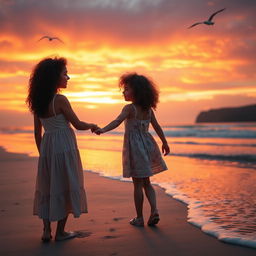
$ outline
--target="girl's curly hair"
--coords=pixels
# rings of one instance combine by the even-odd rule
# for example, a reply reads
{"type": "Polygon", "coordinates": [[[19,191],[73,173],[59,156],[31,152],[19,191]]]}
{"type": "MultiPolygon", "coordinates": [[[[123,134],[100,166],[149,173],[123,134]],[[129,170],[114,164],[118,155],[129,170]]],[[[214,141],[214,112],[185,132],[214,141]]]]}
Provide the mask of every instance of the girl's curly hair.
{"type": "Polygon", "coordinates": [[[51,101],[58,90],[58,85],[60,81],[60,77],[61,73],[67,64],[66,58],[59,58],[46,58],[40,61],[34,68],[31,74],[29,81],[28,95],[26,101],[31,112],[35,114],[40,117],[44,117],[48,110],[48,107],[51,101]]]}
{"type": "Polygon", "coordinates": [[[154,82],[145,76],[141,75],[139,75],[136,73],[128,73],[121,76],[119,82],[119,86],[120,88],[124,88],[125,86],[129,86],[132,90],[133,91],[134,103],[138,105],[144,110],[148,110],[151,108],[156,109],[157,103],[158,103],[159,93],[154,82]]]}

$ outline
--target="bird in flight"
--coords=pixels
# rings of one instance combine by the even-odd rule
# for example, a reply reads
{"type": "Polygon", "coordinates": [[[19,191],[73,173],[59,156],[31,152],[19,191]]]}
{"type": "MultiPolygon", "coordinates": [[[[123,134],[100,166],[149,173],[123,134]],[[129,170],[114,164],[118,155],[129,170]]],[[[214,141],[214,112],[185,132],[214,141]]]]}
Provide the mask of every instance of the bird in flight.
{"type": "Polygon", "coordinates": [[[214,13],[210,16],[208,20],[202,22],[198,22],[194,24],[189,27],[188,28],[188,29],[198,25],[201,24],[210,25],[214,25],[214,22],[212,20],[215,15],[225,10],[227,8],[224,8],[214,13]]]}
{"type": "Polygon", "coordinates": [[[43,36],[37,41],[40,41],[44,39],[48,39],[50,41],[57,40],[61,42],[62,43],[64,43],[61,39],[57,37],[43,36]]]}

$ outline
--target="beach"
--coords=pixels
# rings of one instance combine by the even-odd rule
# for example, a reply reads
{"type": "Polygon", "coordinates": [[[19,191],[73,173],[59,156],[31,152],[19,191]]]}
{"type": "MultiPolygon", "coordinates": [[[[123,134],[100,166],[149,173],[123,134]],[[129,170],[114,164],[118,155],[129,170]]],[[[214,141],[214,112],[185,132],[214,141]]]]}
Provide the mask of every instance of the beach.
{"type": "MultiPolygon", "coordinates": [[[[169,170],[151,177],[151,181],[168,197],[182,202],[186,210],[186,215],[184,219],[202,232],[213,237],[219,241],[256,249],[256,217],[255,213],[256,199],[256,189],[255,185],[256,175],[256,125],[252,123],[244,124],[186,124],[170,125],[163,127],[167,139],[171,149],[170,155],[164,157],[169,170]]],[[[122,178],[122,158],[123,126],[106,134],[99,136],[87,132],[75,131],[84,171],[86,177],[92,173],[114,180],[116,184],[129,183],[129,198],[134,196],[132,194],[131,179],[122,178]]],[[[38,155],[33,136],[33,127],[0,127],[0,163],[8,161],[15,163],[17,159],[31,157],[37,159],[38,155]]],[[[126,223],[136,214],[134,209],[127,217],[126,223]]],[[[29,180],[34,181],[35,171],[29,174],[29,180]]],[[[161,146],[159,138],[151,131],[157,142],[161,146]]],[[[6,168],[12,172],[14,168],[6,168]]],[[[149,215],[145,215],[146,222],[149,215]]],[[[133,209],[133,203],[129,206],[133,209]]],[[[106,180],[99,177],[101,181],[106,180]]]]}
{"type": "MultiPolygon", "coordinates": [[[[5,256],[14,255],[131,255],[196,255],[219,255],[246,256],[255,255],[255,249],[223,243],[211,236],[205,234],[199,229],[187,222],[187,208],[185,204],[171,198],[160,187],[155,186],[158,199],[158,206],[161,216],[161,221],[157,227],[149,227],[139,228],[132,226],[127,222],[135,215],[132,194],[132,183],[115,180],[101,177],[97,174],[89,172],[84,172],[84,180],[88,199],[89,213],[77,218],[69,217],[67,230],[79,231],[80,237],[71,240],[60,242],[51,242],[45,245],[40,241],[42,226],[41,220],[32,215],[32,209],[37,163],[37,157],[30,157],[25,154],[8,153],[1,148],[0,157],[1,183],[0,187],[1,201],[1,224],[0,254],[5,256]]],[[[144,210],[145,218],[148,217],[149,208],[146,202],[144,210]]],[[[55,229],[55,222],[51,228],[55,229]]]]}

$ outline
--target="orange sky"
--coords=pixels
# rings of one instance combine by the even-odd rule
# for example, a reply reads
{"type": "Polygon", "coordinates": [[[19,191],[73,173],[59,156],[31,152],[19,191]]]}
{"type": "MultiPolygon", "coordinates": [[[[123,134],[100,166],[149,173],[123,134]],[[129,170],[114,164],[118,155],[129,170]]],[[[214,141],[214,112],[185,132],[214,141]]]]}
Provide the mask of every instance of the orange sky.
{"type": "Polygon", "coordinates": [[[117,86],[118,77],[126,72],[134,71],[150,76],[160,88],[160,102],[157,113],[160,123],[165,124],[194,122],[196,115],[203,109],[244,105],[256,103],[256,27],[255,20],[256,4],[254,0],[235,1],[221,0],[212,1],[194,0],[189,1],[179,0],[97,0],[91,1],[79,0],[45,1],[27,0],[0,0],[0,126],[19,125],[32,125],[32,119],[24,102],[27,94],[27,83],[32,68],[40,59],[50,56],[63,56],[67,58],[70,78],[68,89],[62,92],[69,98],[75,111],[82,120],[104,124],[116,116],[125,103],[117,86]],[[224,7],[228,8],[214,17],[216,24],[212,26],[200,25],[190,29],[186,28],[193,23],[207,19],[211,13],[224,7]],[[44,35],[57,36],[65,42],[43,40],[37,41],[44,35]]]}

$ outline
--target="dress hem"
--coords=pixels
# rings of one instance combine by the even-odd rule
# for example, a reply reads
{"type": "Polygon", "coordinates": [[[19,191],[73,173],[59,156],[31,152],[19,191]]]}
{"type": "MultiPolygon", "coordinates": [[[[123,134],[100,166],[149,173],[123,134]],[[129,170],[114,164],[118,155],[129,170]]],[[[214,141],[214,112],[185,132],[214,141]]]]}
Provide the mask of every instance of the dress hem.
{"type": "Polygon", "coordinates": [[[63,219],[69,215],[70,214],[72,214],[74,218],[78,218],[82,215],[81,214],[88,213],[88,211],[86,210],[82,211],[81,210],[80,214],[75,214],[72,212],[73,211],[67,212],[67,214],[61,217],[57,218],[52,218],[52,219],[48,217],[49,218],[40,215],[36,213],[33,213],[34,216],[38,216],[39,219],[46,219],[52,222],[57,221],[59,221],[63,219]]]}
{"type": "Polygon", "coordinates": [[[126,175],[123,175],[124,178],[133,178],[131,177],[138,178],[144,178],[151,177],[155,175],[164,171],[167,171],[168,169],[167,167],[166,169],[162,169],[157,171],[155,171],[149,175],[139,176],[135,175],[137,176],[133,175],[128,175],[130,176],[126,175]]]}

